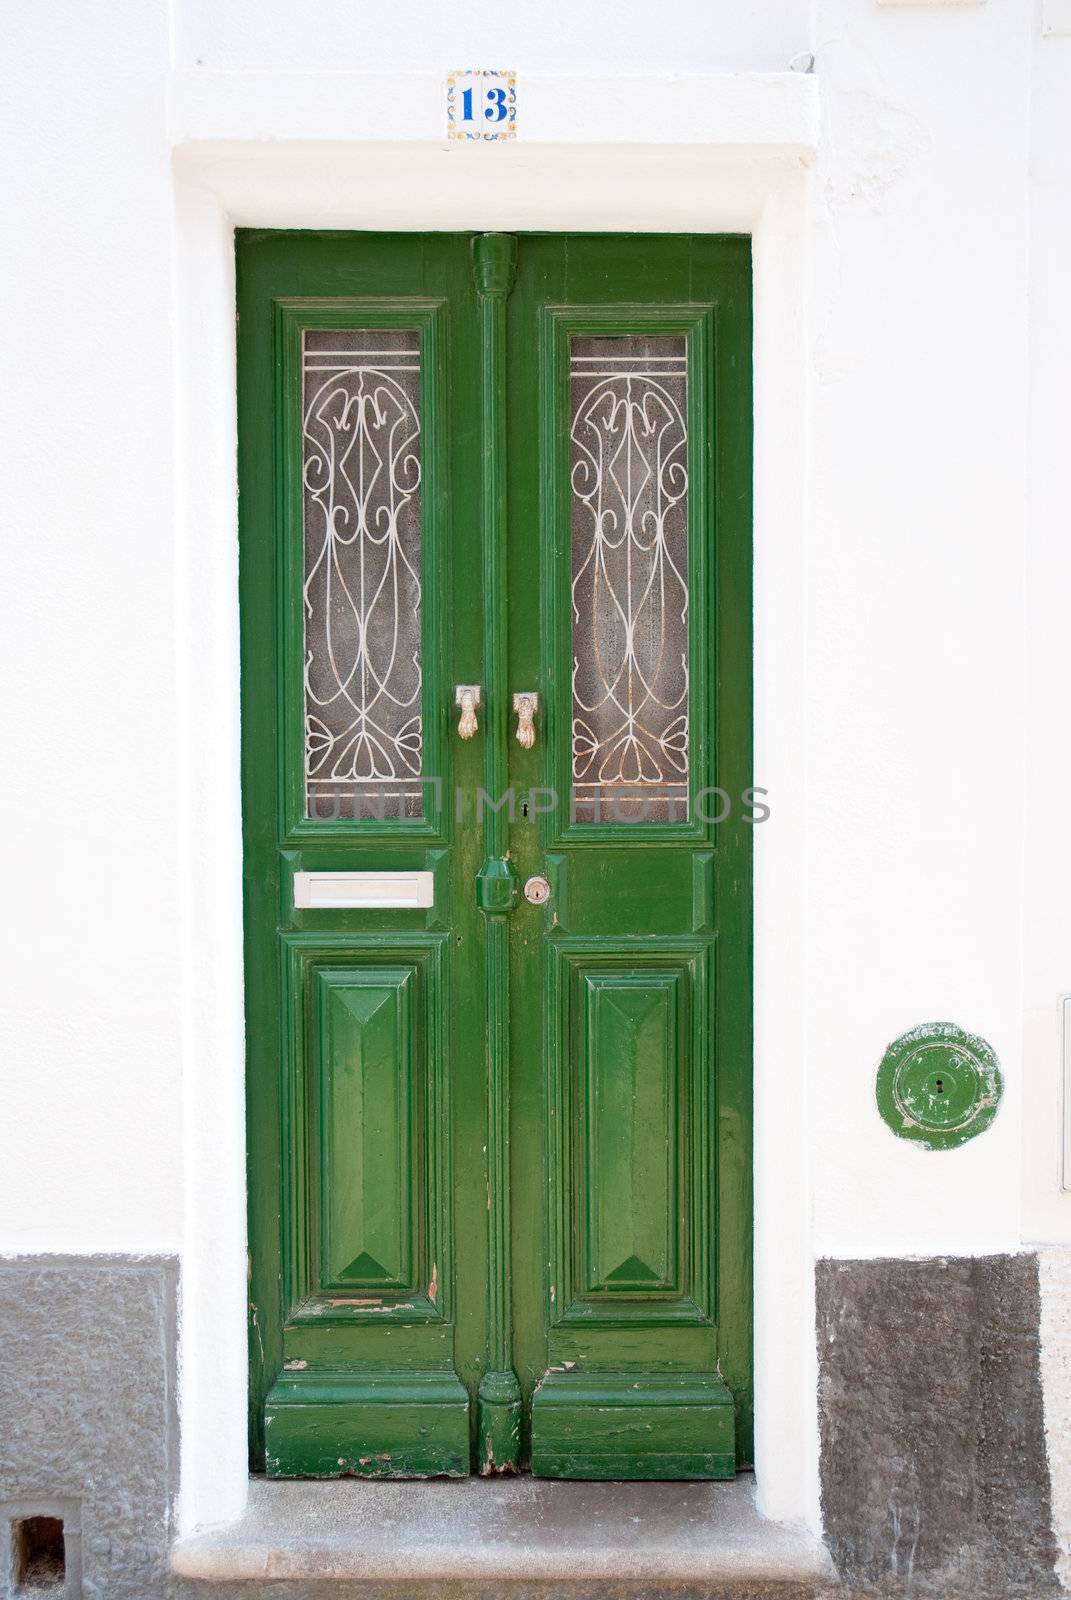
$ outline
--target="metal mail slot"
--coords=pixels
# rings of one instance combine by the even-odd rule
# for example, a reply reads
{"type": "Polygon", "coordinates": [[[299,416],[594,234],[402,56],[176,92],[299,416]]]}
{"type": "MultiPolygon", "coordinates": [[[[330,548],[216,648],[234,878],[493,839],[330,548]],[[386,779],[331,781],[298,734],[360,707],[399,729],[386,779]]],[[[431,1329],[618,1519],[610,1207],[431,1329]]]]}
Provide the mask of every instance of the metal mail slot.
{"type": "Polygon", "coordinates": [[[294,876],[294,909],[346,909],[427,908],[434,904],[433,874],[429,871],[327,871],[321,872],[297,872],[294,876]]]}

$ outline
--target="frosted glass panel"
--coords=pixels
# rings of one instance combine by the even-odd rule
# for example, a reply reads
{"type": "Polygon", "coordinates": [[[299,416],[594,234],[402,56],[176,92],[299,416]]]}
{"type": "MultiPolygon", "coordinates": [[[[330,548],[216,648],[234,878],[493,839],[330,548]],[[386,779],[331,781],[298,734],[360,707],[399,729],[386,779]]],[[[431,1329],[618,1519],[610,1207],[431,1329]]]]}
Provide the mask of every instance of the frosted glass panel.
{"type": "Polygon", "coordinates": [[[574,818],[579,822],[677,822],[688,818],[688,511],[687,352],[685,336],[573,337],[570,342],[571,427],[572,771],[574,818]]]}
{"type": "Polygon", "coordinates": [[[307,817],[320,820],[409,819],[422,817],[421,491],[419,333],[415,330],[309,330],[303,336],[304,618],[305,635],[305,764],[307,817]]]}

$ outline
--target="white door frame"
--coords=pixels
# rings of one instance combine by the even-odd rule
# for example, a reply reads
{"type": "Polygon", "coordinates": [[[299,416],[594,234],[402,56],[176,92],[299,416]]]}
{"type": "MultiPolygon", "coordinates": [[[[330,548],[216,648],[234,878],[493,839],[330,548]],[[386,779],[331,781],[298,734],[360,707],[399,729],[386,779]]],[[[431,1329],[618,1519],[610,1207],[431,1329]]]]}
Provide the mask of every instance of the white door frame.
{"type": "Polygon", "coordinates": [[[753,236],[755,284],[755,781],[768,790],[772,819],[755,830],[755,1294],[756,1468],[762,1511],[819,1528],[817,1403],[803,960],[805,620],[801,605],[807,534],[807,439],[810,392],[805,305],[816,104],[815,81],[795,74],[693,79],[539,80],[519,105],[521,139],[502,147],[447,146],[439,131],[439,86],[422,79],[292,78],[179,74],[171,87],[175,196],[175,498],[183,943],[184,1227],[180,1353],[181,1486],[178,1532],[239,1515],[247,1490],[246,1197],[242,943],[233,231],[236,226],[352,229],[747,232],[753,236]],[[410,113],[421,139],[383,144],[375,135],[410,113]]]}

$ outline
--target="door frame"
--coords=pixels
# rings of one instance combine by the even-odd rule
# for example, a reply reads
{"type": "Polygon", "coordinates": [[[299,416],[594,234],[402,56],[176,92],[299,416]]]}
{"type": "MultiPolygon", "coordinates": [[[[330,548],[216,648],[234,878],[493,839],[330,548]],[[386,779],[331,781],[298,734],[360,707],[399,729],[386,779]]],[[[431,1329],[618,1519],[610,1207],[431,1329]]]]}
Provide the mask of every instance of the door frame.
{"type": "Polygon", "coordinates": [[[755,307],[754,564],[755,588],[755,773],[785,804],[755,840],[755,1252],[756,1467],[761,1508],[768,1515],[820,1526],[817,1466],[813,1261],[806,1129],[803,834],[804,748],[799,692],[805,661],[803,585],[807,514],[806,450],[810,390],[806,272],[812,214],[813,84],[800,78],[794,106],[785,98],[779,134],[758,150],[736,119],[714,120],[691,147],[595,145],[608,134],[598,121],[577,130],[578,143],[519,149],[496,166],[474,158],[443,191],[441,148],[433,142],[383,147],[351,127],[345,145],[319,146],[306,129],[264,140],[253,117],[240,116],[222,145],[210,96],[197,113],[180,102],[176,128],[176,468],[179,834],[185,1119],[180,1530],[238,1516],[247,1496],[244,1069],[241,939],[233,232],[235,226],[356,228],[747,232],[753,238],[755,307]]]}

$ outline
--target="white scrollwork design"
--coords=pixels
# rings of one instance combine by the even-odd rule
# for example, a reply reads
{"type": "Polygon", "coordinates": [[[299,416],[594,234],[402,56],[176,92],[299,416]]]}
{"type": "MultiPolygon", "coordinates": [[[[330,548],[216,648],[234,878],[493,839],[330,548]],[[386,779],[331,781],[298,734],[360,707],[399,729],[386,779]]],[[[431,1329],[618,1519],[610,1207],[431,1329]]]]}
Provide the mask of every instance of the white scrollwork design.
{"type": "Polygon", "coordinates": [[[572,561],[573,658],[572,773],[578,794],[588,798],[627,791],[643,797],[647,816],[668,821],[685,801],[688,772],[688,585],[686,372],[684,355],[629,358],[630,338],[611,341],[624,354],[606,356],[609,340],[597,340],[602,356],[576,356],[576,346],[591,348],[597,341],[574,341],[571,487],[573,510],[572,561]]]}
{"type": "Polygon", "coordinates": [[[350,798],[356,816],[376,814],[376,796],[388,796],[397,815],[419,815],[422,748],[421,685],[420,421],[417,408],[419,364],[416,348],[374,348],[416,341],[412,337],[363,331],[318,336],[333,348],[313,348],[306,333],[303,416],[305,689],[305,770],[310,815],[321,816],[323,799],[350,798]]]}

